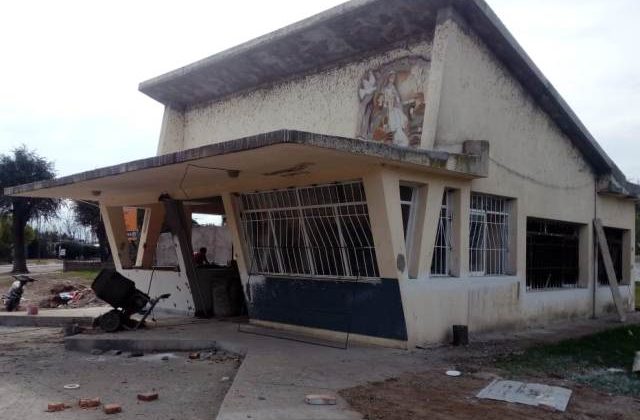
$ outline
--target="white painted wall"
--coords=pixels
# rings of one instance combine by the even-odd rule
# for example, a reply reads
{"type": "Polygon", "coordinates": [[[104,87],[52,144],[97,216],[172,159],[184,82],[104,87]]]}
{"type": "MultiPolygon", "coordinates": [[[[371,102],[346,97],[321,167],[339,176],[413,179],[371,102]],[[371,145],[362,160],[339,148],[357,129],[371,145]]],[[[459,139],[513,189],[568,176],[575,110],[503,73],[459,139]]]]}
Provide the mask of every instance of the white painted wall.
{"type": "MultiPolygon", "coordinates": [[[[590,226],[594,217],[601,217],[605,225],[627,229],[634,235],[634,205],[631,201],[595,195],[595,178],[581,154],[486,47],[472,34],[450,19],[437,28],[434,43],[432,69],[442,69],[442,73],[432,72],[432,91],[441,91],[437,116],[429,116],[437,124],[432,130],[433,148],[460,153],[464,140],[488,140],[490,144],[490,169],[488,178],[471,181],[470,190],[515,198],[517,209],[513,222],[517,223],[515,276],[501,278],[467,277],[463,268],[462,277],[406,280],[403,289],[406,318],[413,324],[413,342],[440,341],[448,337],[452,325],[456,323],[468,324],[472,332],[508,326],[541,324],[556,319],[592,316],[593,249],[587,246],[581,282],[587,287],[573,290],[526,292],[526,217],[537,217],[575,222],[590,226]]],[[[596,302],[598,315],[613,308],[609,288],[598,288],[596,302]]],[[[628,286],[621,286],[621,291],[625,300],[631,300],[628,286]]],[[[593,241],[591,229],[585,228],[587,244],[593,241]]],[[[464,217],[469,217],[460,209],[464,217]]]]}
{"type": "Polygon", "coordinates": [[[131,269],[118,270],[122,275],[132,280],[136,283],[136,288],[148,294],[152,299],[167,292],[171,294],[170,298],[159,302],[156,307],[160,310],[178,315],[189,316],[194,316],[195,313],[193,300],[188,280],[182,272],[174,271],[131,269]]]}
{"type": "MultiPolygon", "coordinates": [[[[176,116],[173,110],[166,109],[158,152],[165,153],[282,129],[299,130],[323,134],[350,137],[354,137],[356,133],[359,105],[358,90],[361,78],[370,70],[395,59],[410,56],[418,56],[430,61],[431,43],[426,41],[404,48],[395,50],[314,75],[307,76],[231,97],[224,100],[186,110],[183,119],[176,116]],[[183,135],[178,134],[183,129],[183,135]]],[[[425,71],[423,83],[425,96],[427,98],[428,71],[425,71]]]]}
{"type": "MultiPolygon", "coordinates": [[[[362,76],[369,70],[394,59],[416,54],[432,60],[424,87],[427,103],[422,147],[459,152],[465,140],[488,140],[490,144],[490,170],[488,178],[470,182],[387,169],[361,168],[369,202],[381,274],[399,277],[409,336],[409,345],[446,340],[452,324],[468,324],[472,332],[504,327],[543,324],[552,320],[591,316],[593,300],[593,234],[590,226],[594,217],[601,217],[605,225],[630,230],[630,239],[634,237],[634,207],[633,202],[595,195],[595,179],[582,155],[487,48],[461,24],[449,19],[437,26],[433,42],[423,42],[321,73],[267,87],[181,112],[167,109],[158,150],[162,153],[190,148],[284,128],[350,137],[355,135],[358,123],[358,87],[362,76]],[[401,273],[396,267],[397,255],[406,255],[396,186],[398,181],[410,179],[436,191],[448,186],[461,192],[456,215],[460,218],[457,230],[457,278],[430,278],[428,272],[437,216],[433,211],[426,215],[420,252],[424,259],[418,279],[409,279],[406,271],[401,273]],[[584,225],[583,264],[580,281],[584,288],[558,291],[526,292],[526,217],[534,217],[576,222],[584,225]],[[516,225],[513,275],[494,278],[468,276],[468,208],[470,190],[515,198],[516,208],[512,222],[516,225]]],[[[246,281],[246,268],[230,195],[225,194],[225,205],[242,279],[246,281]]],[[[609,288],[597,288],[596,310],[598,314],[611,310],[612,300],[609,288]]],[[[428,199],[429,208],[438,208],[440,198],[432,194],[428,199]]],[[[625,299],[633,300],[626,285],[620,289],[625,299]]],[[[193,303],[178,293],[185,309],[193,303]]],[[[136,273],[143,285],[148,273],[136,273]]],[[[634,246],[629,244],[629,253],[634,253],[634,246]]]]}

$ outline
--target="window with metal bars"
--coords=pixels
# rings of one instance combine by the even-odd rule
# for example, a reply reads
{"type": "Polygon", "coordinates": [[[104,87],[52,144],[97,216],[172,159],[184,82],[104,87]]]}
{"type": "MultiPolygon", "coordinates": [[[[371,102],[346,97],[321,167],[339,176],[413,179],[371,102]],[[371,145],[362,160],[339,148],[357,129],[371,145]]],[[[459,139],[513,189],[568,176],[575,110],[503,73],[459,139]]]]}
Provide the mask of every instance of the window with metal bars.
{"type": "Polygon", "coordinates": [[[506,275],[508,269],[509,239],[510,199],[483,194],[471,193],[469,247],[469,267],[472,275],[506,275]]]}
{"type": "Polygon", "coordinates": [[[379,275],[364,188],[360,181],[339,183],[244,194],[240,195],[240,217],[245,242],[247,246],[251,274],[293,275],[315,277],[375,278],[379,275]]]}
{"type": "Polygon", "coordinates": [[[452,246],[452,220],[453,220],[451,208],[451,192],[445,191],[442,201],[438,223],[436,237],[431,266],[431,272],[432,276],[450,276],[450,262],[452,246]]]}
{"type": "Polygon", "coordinates": [[[580,225],[570,223],[532,218],[527,219],[527,237],[526,284],[528,290],[536,290],[570,288],[578,288],[579,276],[579,237],[580,225]]]}

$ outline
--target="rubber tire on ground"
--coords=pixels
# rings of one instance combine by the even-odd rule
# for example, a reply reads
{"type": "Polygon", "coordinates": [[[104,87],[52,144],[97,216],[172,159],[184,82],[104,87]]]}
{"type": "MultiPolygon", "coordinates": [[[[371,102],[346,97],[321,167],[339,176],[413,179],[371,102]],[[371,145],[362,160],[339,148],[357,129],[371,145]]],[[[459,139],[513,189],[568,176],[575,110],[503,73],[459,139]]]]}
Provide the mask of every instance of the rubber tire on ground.
{"type": "Polygon", "coordinates": [[[114,332],[120,329],[122,325],[122,316],[120,311],[114,309],[100,316],[99,321],[99,325],[102,330],[106,332],[114,332]]]}

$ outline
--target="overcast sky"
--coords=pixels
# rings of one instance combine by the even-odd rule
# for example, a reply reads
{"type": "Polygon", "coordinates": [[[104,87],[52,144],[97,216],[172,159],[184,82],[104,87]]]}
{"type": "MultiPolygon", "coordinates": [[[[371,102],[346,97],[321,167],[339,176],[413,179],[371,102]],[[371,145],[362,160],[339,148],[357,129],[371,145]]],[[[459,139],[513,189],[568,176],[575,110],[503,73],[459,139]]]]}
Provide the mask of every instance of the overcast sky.
{"type": "MultiPolygon", "coordinates": [[[[171,1],[39,1],[4,1],[0,7],[0,153],[5,153],[23,143],[55,162],[58,175],[64,175],[155,155],[162,113],[162,105],[136,91],[138,83],[324,10],[342,2],[337,0],[171,1]]],[[[640,179],[640,72],[640,0],[486,0],[606,150],[629,177],[640,179]]]]}

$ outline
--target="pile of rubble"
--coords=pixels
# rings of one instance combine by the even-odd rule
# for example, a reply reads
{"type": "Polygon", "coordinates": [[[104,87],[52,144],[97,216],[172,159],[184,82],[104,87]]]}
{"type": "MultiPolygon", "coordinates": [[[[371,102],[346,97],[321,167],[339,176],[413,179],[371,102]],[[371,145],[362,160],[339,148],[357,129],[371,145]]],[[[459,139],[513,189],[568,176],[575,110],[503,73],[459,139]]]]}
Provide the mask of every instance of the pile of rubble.
{"type": "Polygon", "coordinates": [[[56,284],[49,290],[50,294],[39,302],[39,308],[75,308],[93,306],[99,306],[104,304],[101,300],[97,298],[93,290],[90,288],[80,284],[75,284],[69,281],[56,284]]]}

